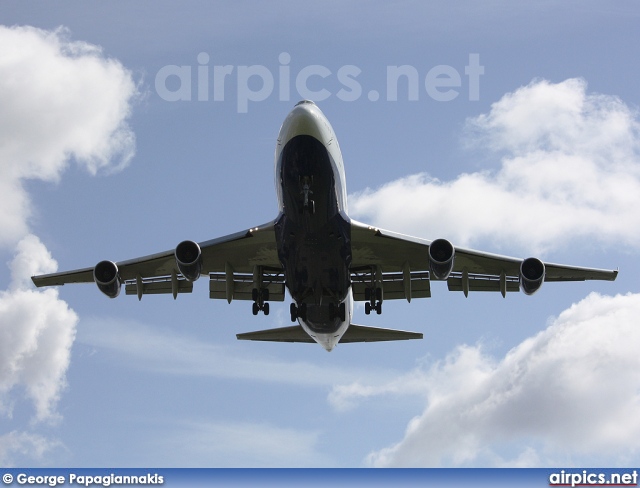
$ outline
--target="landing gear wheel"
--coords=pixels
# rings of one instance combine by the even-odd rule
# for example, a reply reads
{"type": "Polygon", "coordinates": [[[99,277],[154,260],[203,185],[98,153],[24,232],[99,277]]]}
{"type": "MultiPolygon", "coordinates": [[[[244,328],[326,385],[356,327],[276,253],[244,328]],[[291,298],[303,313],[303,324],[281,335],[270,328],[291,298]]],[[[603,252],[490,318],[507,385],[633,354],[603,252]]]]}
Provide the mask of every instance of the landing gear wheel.
{"type": "Polygon", "coordinates": [[[338,308],[338,314],[341,321],[344,322],[346,319],[346,305],[344,302],[340,304],[338,308]]]}
{"type": "Polygon", "coordinates": [[[295,303],[291,303],[290,308],[290,312],[291,322],[295,322],[297,321],[298,313],[298,308],[295,303]]]}
{"type": "Polygon", "coordinates": [[[265,315],[269,315],[269,305],[267,302],[269,298],[269,292],[268,288],[252,288],[252,298],[254,302],[252,309],[253,315],[257,315],[259,311],[263,311],[265,315]]]}
{"type": "Polygon", "coordinates": [[[365,314],[369,315],[374,309],[379,316],[382,312],[383,291],[381,287],[366,287],[365,290],[365,314]]]}

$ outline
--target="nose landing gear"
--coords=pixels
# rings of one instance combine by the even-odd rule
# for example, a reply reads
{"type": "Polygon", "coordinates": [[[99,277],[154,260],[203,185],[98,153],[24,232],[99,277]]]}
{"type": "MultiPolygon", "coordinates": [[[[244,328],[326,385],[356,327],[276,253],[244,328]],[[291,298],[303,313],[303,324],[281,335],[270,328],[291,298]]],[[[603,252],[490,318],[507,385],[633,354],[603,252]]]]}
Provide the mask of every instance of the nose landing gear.
{"type": "Polygon", "coordinates": [[[309,197],[314,194],[311,188],[313,181],[313,176],[300,176],[301,193],[303,196],[302,207],[302,211],[308,213],[312,215],[315,213],[315,201],[309,197]]]}

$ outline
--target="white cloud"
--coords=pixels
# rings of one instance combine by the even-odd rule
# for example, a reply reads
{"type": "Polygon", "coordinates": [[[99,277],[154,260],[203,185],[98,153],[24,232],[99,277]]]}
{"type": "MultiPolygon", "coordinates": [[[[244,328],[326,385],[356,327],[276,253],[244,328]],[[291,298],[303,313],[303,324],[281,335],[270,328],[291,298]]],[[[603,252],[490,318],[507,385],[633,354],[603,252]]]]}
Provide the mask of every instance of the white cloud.
{"type": "Polygon", "coordinates": [[[492,105],[490,112],[466,121],[472,147],[487,147],[502,163],[497,170],[463,174],[451,181],[440,181],[424,173],[400,179],[373,190],[369,190],[350,196],[350,210],[356,218],[379,226],[429,238],[444,237],[461,246],[467,246],[479,240],[490,240],[497,248],[508,244],[530,252],[542,252],[551,247],[582,239],[608,244],[618,243],[636,248],[640,245],[640,214],[636,210],[640,203],[640,125],[637,114],[615,96],[587,93],[584,80],[570,79],[558,84],[538,80],[507,95],[492,105]],[[426,228],[431,235],[424,236],[426,228]]]}
{"type": "MultiPolygon", "coordinates": [[[[419,368],[388,382],[344,384],[333,388],[328,399],[336,409],[354,408],[362,401],[383,396],[415,395],[426,400],[424,412],[409,423],[402,441],[369,454],[367,462],[375,466],[525,466],[603,464],[625,465],[640,452],[640,422],[634,413],[640,406],[640,357],[636,352],[640,331],[635,319],[640,311],[640,293],[610,297],[593,294],[561,314],[544,331],[518,345],[500,360],[490,357],[481,346],[461,346],[431,369],[419,368]]],[[[638,249],[640,243],[640,126],[637,114],[616,97],[587,93],[585,81],[572,79],[556,84],[538,80],[507,95],[492,106],[490,112],[467,121],[468,141],[472,148],[486,148],[501,163],[496,170],[463,174],[451,181],[440,182],[426,174],[413,175],[351,197],[352,214],[373,224],[421,236],[429,228],[430,238],[445,237],[464,247],[479,241],[493,241],[493,245],[538,252],[581,240],[638,249]]]]}
{"type": "MultiPolygon", "coordinates": [[[[29,27],[0,27],[0,191],[3,201],[0,211],[0,247],[15,248],[15,257],[10,265],[12,278],[8,290],[0,292],[0,413],[10,416],[21,392],[34,404],[34,421],[54,420],[58,417],[56,407],[64,386],[77,320],[76,314],[60,299],[55,289],[34,291],[30,281],[31,275],[56,271],[57,264],[37,237],[30,233],[31,202],[24,185],[25,180],[36,179],[56,182],[72,159],[91,173],[116,171],[127,165],[134,153],[135,138],[126,121],[130,113],[130,104],[138,91],[130,73],[118,61],[106,58],[98,47],[82,42],[70,41],[68,32],[61,28],[52,32],[29,27]]],[[[36,446],[35,438],[14,433],[12,437],[3,437],[3,442],[19,442],[23,446],[36,446]]]]}
{"type": "Polygon", "coordinates": [[[68,40],[68,32],[61,28],[53,32],[41,30],[31,27],[0,27],[0,106],[2,110],[0,121],[0,187],[4,203],[0,211],[0,246],[13,244],[28,232],[28,218],[30,214],[30,201],[21,183],[27,178],[56,182],[72,158],[92,174],[100,171],[115,171],[125,167],[134,155],[135,137],[126,122],[130,112],[130,103],[137,90],[130,73],[116,60],[105,58],[98,47],[86,43],[68,40]]]}
{"type": "Polygon", "coordinates": [[[625,465],[635,459],[640,451],[640,419],[637,414],[640,407],[640,357],[637,352],[640,336],[637,318],[640,313],[640,294],[619,295],[612,297],[593,294],[566,310],[543,331],[521,343],[498,361],[485,354],[480,346],[463,346],[427,371],[419,371],[367,390],[346,386],[339,391],[343,402],[355,403],[362,397],[390,392],[419,393],[428,398],[424,412],[409,423],[403,439],[398,443],[370,454],[366,460],[373,466],[528,466],[592,464],[625,465]],[[417,377],[422,385],[419,390],[415,384],[417,377]]]}
{"type": "Polygon", "coordinates": [[[328,396],[328,400],[332,407],[338,411],[345,411],[350,410],[356,407],[359,401],[369,398],[377,397],[383,395],[395,396],[402,395],[425,395],[424,385],[426,378],[424,371],[417,369],[404,375],[397,377],[386,383],[372,385],[361,382],[334,385],[328,396]]]}
{"type": "Polygon", "coordinates": [[[29,234],[22,239],[16,246],[17,254],[9,265],[11,270],[12,288],[19,289],[28,289],[31,284],[31,277],[38,274],[52,273],[57,270],[57,263],[52,257],[50,253],[35,235],[29,234]]]}
{"type": "Polygon", "coordinates": [[[27,432],[12,431],[8,433],[0,436],[0,465],[4,467],[10,467],[20,465],[25,465],[36,460],[40,460],[48,453],[57,448],[62,447],[62,444],[58,441],[53,441],[39,435],[27,432]]]}
{"type": "Polygon", "coordinates": [[[65,384],[65,374],[69,364],[71,346],[75,336],[77,316],[58,296],[57,290],[50,289],[40,292],[29,289],[27,273],[37,273],[55,270],[57,265],[44,246],[35,236],[29,235],[18,244],[19,253],[11,264],[13,279],[10,291],[0,291],[0,411],[11,416],[12,404],[8,393],[19,385],[25,388],[27,397],[35,404],[35,420],[56,419],[55,407],[65,384]]]}

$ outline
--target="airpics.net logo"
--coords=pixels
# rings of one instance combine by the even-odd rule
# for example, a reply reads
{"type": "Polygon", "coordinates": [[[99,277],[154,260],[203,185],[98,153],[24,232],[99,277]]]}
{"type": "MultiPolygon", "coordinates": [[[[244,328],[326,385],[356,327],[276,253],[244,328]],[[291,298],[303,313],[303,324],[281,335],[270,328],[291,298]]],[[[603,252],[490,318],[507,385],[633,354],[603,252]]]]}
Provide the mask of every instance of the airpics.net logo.
{"type": "Polygon", "coordinates": [[[211,65],[211,58],[207,52],[197,54],[197,66],[185,65],[165,65],[155,75],[155,90],[159,97],[168,102],[227,102],[235,100],[238,113],[248,113],[250,103],[262,102],[276,96],[281,101],[308,99],[320,102],[334,96],[341,101],[352,102],[366,97],[371,102],[382,100],[393,102],[401,100],[416,101],[427,98],[439,102],[448,102],[466,94],[469,101],[478,101],[480,96],[480,77],[485,72],[478,53],[470,53],[466,66],[457,68],[449,65],[437,65],[424,70],[412,65],[386,65],[384,89],[374,88],[365,89],[363,70],[355,65],[343,65],[335,70],[318,64],[304,66],[299,69],[292,69],[290,53],[282,52],[278,57],[279,65],[275,70],[263,65],[211,65]]]}

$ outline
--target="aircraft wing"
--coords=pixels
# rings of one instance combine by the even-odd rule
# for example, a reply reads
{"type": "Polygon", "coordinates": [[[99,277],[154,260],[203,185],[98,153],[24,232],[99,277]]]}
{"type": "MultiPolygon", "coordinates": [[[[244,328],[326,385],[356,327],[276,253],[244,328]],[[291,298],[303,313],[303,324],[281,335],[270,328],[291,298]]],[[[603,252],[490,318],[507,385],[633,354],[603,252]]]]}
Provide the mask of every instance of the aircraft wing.
{"type": "MultiPolygon", "coordinates": [[[[351,222],[352,276],[354,300],[361,301],[367,300],[364,290],[372,283],[381,283],[384,291],[384,299],[405,299],[430,297],[429,254],[430,241],[369,226],[352,220],[351,222]]],[[[519,291],[521,259],[456,247],[452,271],[447,280],[449,290],[454,291],[500,291],[503,295],[507,292],[519,291]]],[[[544,282],[567,281],[602,280],[614,281],[617,276],[618,270],[608,270],[544,263],[544,282]]]]}
{"type": "MultiPolygon", "coordinates": [[[[259,266],[270,292],[270,300],[284,300],[284,278],[279,274],[282,270],[277,254],[274,225],[273,221],[263,225],[244,230],[234,234],[199,243],[202,254],[202,264],[201,275],[210,275],[210,298],[227,298],[227,277],[232,279],[232,299],[250,299],[255,269],[259,266]]],[[[116,263],[120,281],[125,284],[126,294],[137,294],[139,298],[144,294],[171,293],[192,292],[193,283],[186,280],[177,267],[174,250],[163,252],[116,263]]],[[[31,277],[37,287],[61,285],[69,283],[87,283],[94,282],[94,267],[31,277]]]]}

